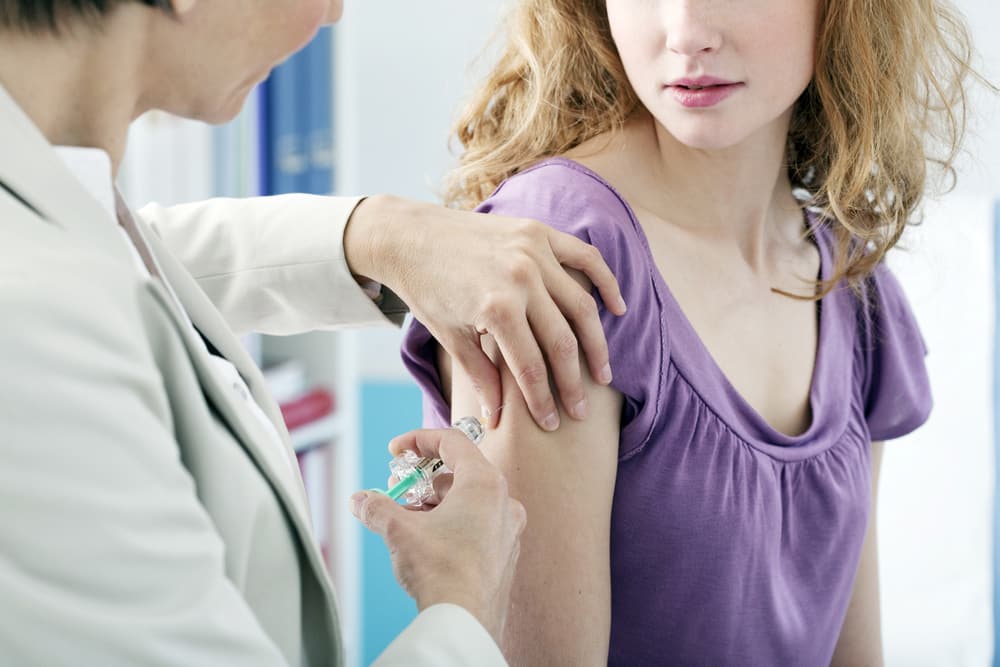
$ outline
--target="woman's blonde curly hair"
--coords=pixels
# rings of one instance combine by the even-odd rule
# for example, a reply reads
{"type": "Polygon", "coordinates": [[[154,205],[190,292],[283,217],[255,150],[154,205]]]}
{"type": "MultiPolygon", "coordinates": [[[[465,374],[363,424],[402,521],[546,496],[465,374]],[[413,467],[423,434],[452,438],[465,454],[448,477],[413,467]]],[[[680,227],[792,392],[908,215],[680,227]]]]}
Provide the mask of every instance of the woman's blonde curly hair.
{"type": "MultiPolygon", "coordinates": [[[[954,165],[967,125],[967,79],[975,74],[970,65],[972,50],[967,28],[960,14],[943,0],[821,0],[813,80],[796,104],[789,133],[788,170],[793,187],[810,192],[809,206],[816,208],[831,222],[837,245],[834,275],[820,290],[820,297],[844,277],[852,287],[859,287],[914,218],[928,183],[928,166],[941,168],[942,183],[954,184],[954,165]]],[[[594,137],[620,128],[640,103],[627,78],[612,39],[604,0],[519,0],[507,20],[507,42],[498,63],[473,96],[453,129],[463,148],[459,166],[446,178],[444,200],[451,207],[472,208],[489,196],[502,181],[541,159],[561,154],[594,137]]]]}

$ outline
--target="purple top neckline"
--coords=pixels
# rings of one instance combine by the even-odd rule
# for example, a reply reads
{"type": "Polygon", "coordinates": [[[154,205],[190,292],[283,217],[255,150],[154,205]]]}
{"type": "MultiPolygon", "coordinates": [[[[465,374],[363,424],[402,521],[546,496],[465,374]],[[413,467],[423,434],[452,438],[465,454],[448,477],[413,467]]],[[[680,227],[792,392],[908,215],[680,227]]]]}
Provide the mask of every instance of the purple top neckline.
{"type": "MultiPolygon", "coordinates": [[[[847,337],[835,335],[834,327],[847,313],[843,301],[850,291],[841,283],[819,302],[819,329],[815,362],[810,387],[811,423],[803,434],[792,436],[776,430],[750,405],[729,381],[695,330],[658,269],[645,234],[631,206],[614,187],[599,175],[580,163],[567,158],[557,157],[538,162],[522,174],[557,163],[596,180],[618,198],[631,219],[650,267],[655,288],[659,295],[665,318],[671,328],[669,359],[681,376],[701,398],[740,439],[772,457],[786,461],[800,460],[817,455],[837,442],[847,427],[849,407],[845,402],[829,400],[847,391],[851,370],[847,365],[838,366],[828,360],[845,357],[855,345],[851,331],[847,337]]],[[[813,214],[807,211],[807,218],[820,254],[820,278],[829,281],[833,262],[826,231],[813,214]]],[[[667,380],[664,372],[660,382],[667,380]]]]}

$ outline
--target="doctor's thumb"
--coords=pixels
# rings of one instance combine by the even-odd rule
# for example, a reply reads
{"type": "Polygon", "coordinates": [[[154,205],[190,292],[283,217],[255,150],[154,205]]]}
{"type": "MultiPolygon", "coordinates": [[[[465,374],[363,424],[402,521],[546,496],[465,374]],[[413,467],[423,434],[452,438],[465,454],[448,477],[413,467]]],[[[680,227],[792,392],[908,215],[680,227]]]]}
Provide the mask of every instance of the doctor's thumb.
{"type": "Polygon", "coordinates": [[[359,491],[352,495],[349,501],[349,508],[352,514],[370,530],[384,537],[388,527],[391,522],[400,518],[400,514],[405,515],[407,511],[394,501],[381,493],[373,491],[359,491]]]}

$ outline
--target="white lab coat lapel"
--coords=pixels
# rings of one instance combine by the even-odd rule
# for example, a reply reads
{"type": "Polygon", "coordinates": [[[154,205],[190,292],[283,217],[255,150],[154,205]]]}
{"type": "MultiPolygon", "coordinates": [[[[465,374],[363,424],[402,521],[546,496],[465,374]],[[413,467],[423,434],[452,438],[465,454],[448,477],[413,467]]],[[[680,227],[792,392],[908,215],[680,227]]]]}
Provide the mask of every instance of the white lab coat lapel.
{"type": "Polygon", "coordinates": [[[230,427],[271,481],[277,493],[295,512],[305,531],[309,533],[308,513],[304,501],[304,492],[300,477],[292,472],[295,462],[289,439],[278,408],[271,397],[261,374],[238,340],[231,332],[218,311],[186,270],[170,254],[152,230],[139,219],[137,223],[142,229],[165,280],[169,283],[194,325],[225,359],[234,365],[246,383],[254,399],[275,426],[281,438],[281,443],[274,443],[272,437],[249,411],[236,388],[218,373],[208,358],[204,344],[186,323],[174,304],[169,293],[159,281],[155,285],[161,300],[168,302],[207,395],[230,427]]]}
{"type": "MultiPolygon", "coordinates": [[[[161,281],[154,279],[147,283],[175,324],[207,396],[223,419],[269,481],[291,517],[315,569],[324,570],[321,555],[313,540],[300,477],[294,473],[294,459],[278,408],[270,397],[260,373],[214,307],[185,269],[176,262],[148,227],[138,218],[137,223],[144,233],[163,274],[181,301],[178,305],[161,281]],[[274,445],[272,437],[250,412],[236,390],[214,369],[207,350],[180,310],[181,304],[202,333],[245,379],[255,399],[275,425],[281,437],[283,449],[274,445]]],[[[112,261],[122,261],[132,267],[133,259],[118,229],[108,221],[106,211],[83,187],[60,159],[46,139],[1,85],[0,87],[0,184],[38,213],[45,222],[79,234],[81,242],[94,245],[112,261]]]]}

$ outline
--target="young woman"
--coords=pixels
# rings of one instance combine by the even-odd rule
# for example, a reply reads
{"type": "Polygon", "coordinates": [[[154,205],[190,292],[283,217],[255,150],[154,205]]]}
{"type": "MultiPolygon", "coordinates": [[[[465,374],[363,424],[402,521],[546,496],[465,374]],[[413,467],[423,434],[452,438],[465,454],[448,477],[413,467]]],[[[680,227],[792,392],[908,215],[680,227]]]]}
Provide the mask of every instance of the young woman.
{"type": "MultiPolygon", "coordinates": [[[[922,338],[899,285],[882,262],[922,200],[929,163],[949,169],[963,130],[969,46],[963,23],[944,3],[928,0],[858,3],[841,0],[521,0],[513,13],[507,50],[456,126],[465,151],[449,192],[450,204],[496,214],[534,217],[589,241],[602,251],[619,280],[630,311],[617,321],[601,307],[615,377],[610,387],[594,388],[590,404],[563,407],[592,413],[591,421],[548,434],[537,429],[514,389],[508,392],[500,427],[483,445],[529,513],[503,646],[514,665],[869,665],[882,661],[874,513],[882,441],[908,433],[926,420],[931,405],[922,338]]],[[[474,406],[473,385],[418,323],[407,335],[403,355],[425,391],[426,421],[437,426],[474,406]]]]}

